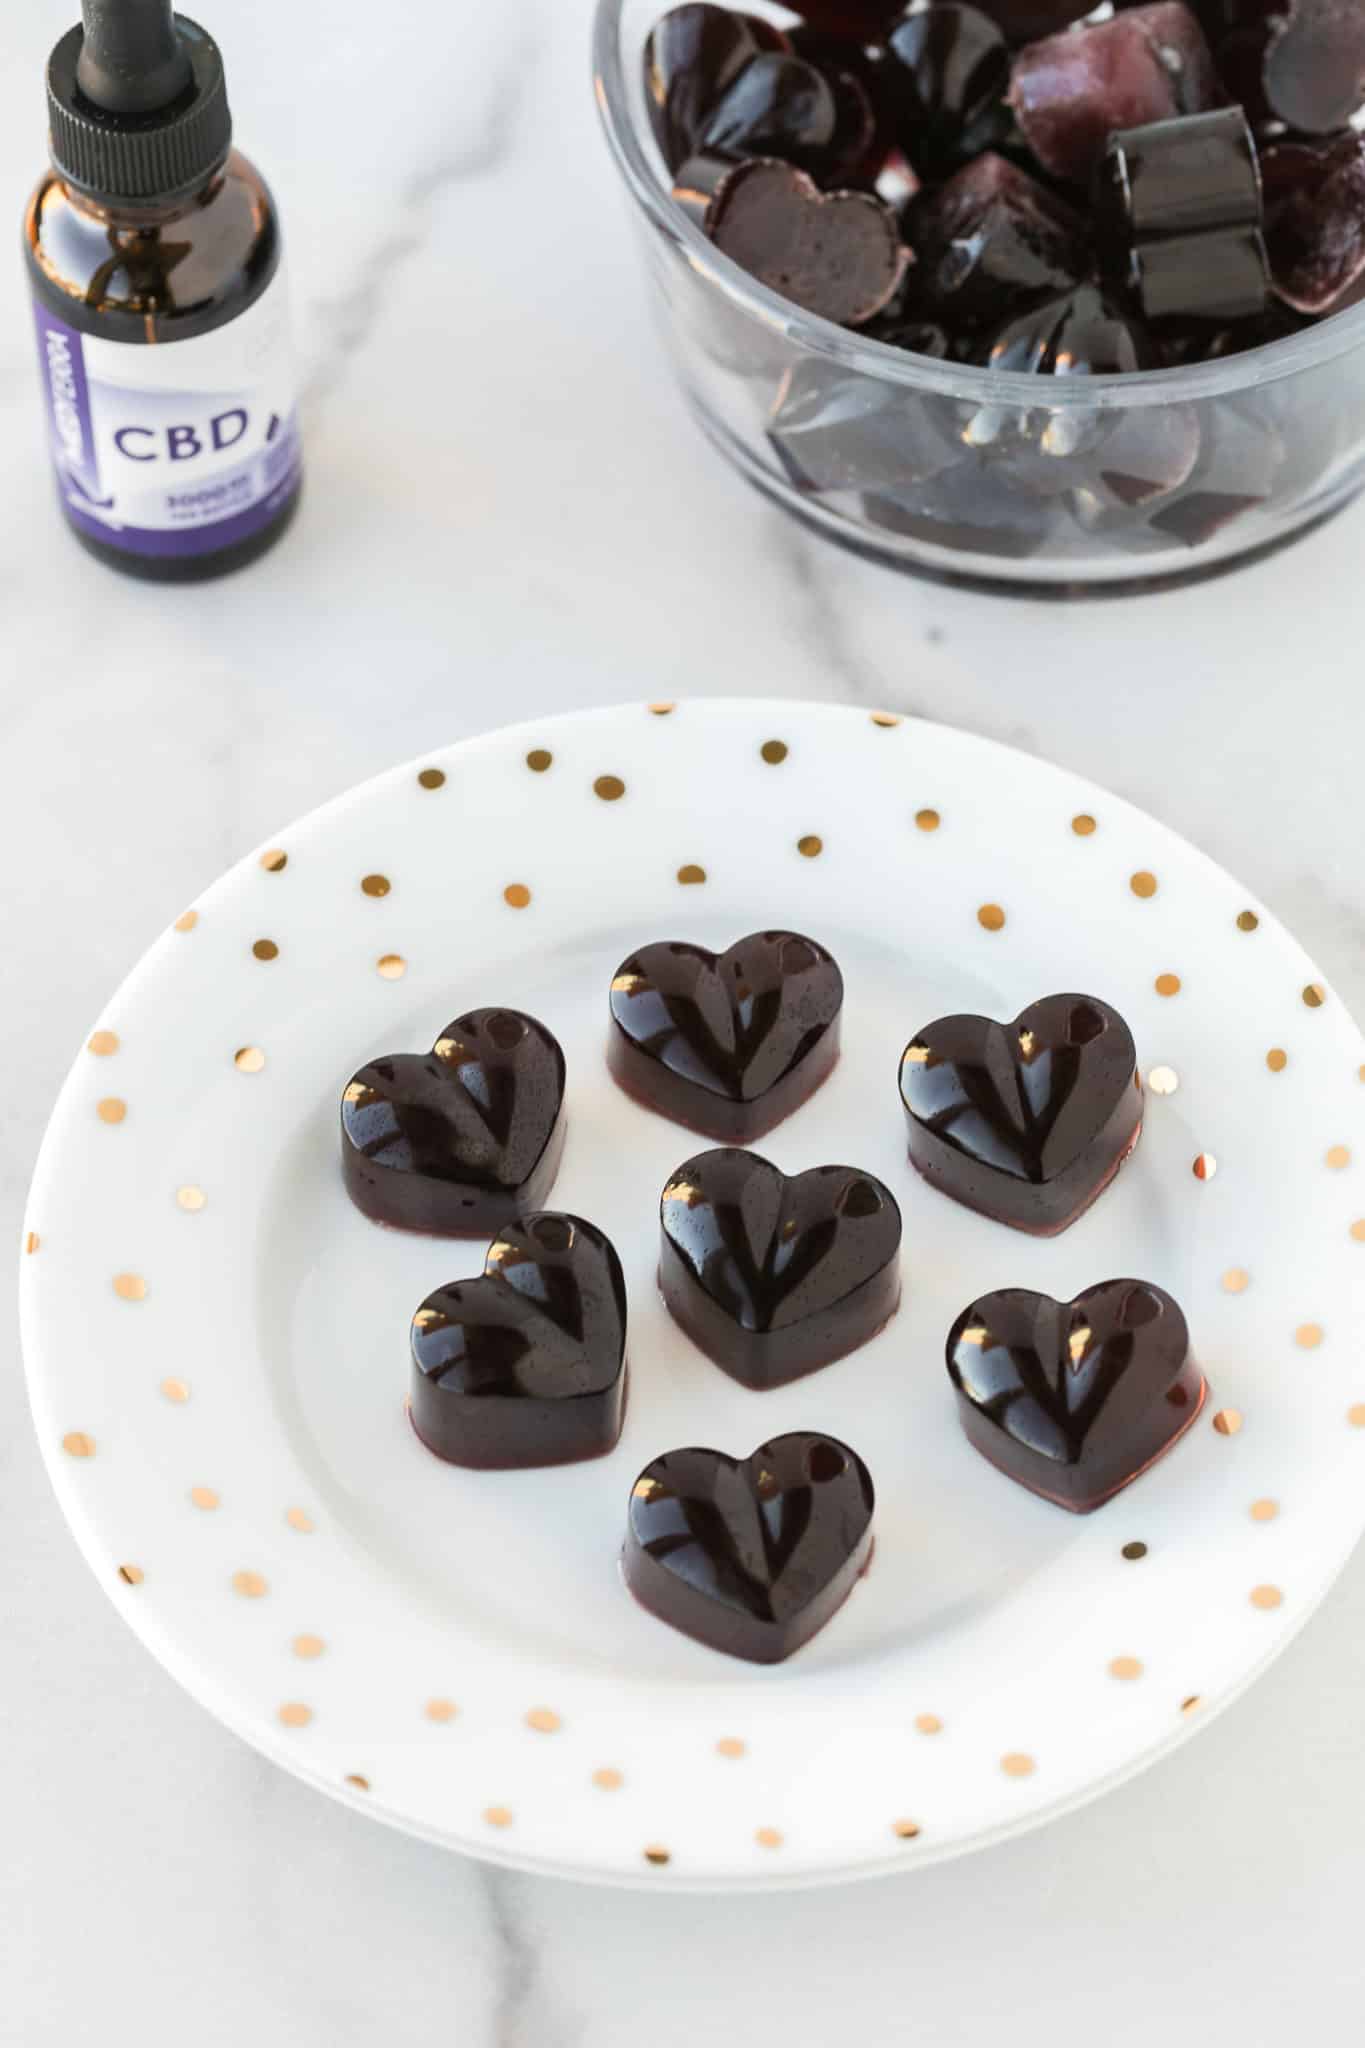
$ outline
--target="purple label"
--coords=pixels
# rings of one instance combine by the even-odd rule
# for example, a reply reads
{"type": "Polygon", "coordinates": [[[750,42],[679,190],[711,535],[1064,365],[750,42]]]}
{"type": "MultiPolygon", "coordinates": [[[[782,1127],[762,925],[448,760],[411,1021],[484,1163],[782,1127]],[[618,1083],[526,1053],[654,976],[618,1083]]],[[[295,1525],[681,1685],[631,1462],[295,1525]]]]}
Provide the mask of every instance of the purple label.
{"type": "Polygon", "coordinates": [[[174,529],[155,529],[124,525],[115,526],[84,508],[68,489],[64,504],[69,518],[85,532],[119,550],[149,557],[185,559],[215,553],[248,539],[266,528],[282,511],[301,480],[301,441],[296,420],[284,424],[267,457],[271,486],[266,495],[244,509],[201,524],[174,529]]]}
{"type": "Polygon", "coordinates": [[[69,502],[108,506],[113,500],[102,491],[82,338],[79,332],[35,302],[35,317],[54,457],[69,502]]]}

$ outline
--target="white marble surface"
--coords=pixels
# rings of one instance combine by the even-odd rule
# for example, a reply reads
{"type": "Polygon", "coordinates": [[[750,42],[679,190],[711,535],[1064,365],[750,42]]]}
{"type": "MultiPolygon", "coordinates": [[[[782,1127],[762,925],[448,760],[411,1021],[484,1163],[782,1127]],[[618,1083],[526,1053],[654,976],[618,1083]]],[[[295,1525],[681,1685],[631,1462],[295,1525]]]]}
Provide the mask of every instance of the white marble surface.
{"type": "MultiPolygon", "coordinates": [[[[757,691],[860,700],[950,720],[1091,773],[1195,838],[1295,927],[1345,997],[1365,1014],[1360,777],[1365,725],[1358,638],[1364,506],[1254,573],[1185,594],[1064,609],[948,593],[857,564],[807,538],[723,469],[684,417],[654,349],[621,197],[595,130],[586,59],[588,0],[410,0],[381,12],[357,0],[203,0],[229,55],[241,141],[263,161],[285,205],[309,389],[310,495],[295,535],[242,581],[165,595],[110,577],[65,541],[50,500],[18,265],[0,266],[0,640],[3,1041],[11,1082],[0,1097],[0,1211],[12,1242],[49,1100],[108,989],[171,916],[249,844],[380,766],[517,715],[626,697],[757,691]]],[[[970,2047],[1104,2038],[1110,2046],[1355,2039],[1365,1974],[1359,1928],[1365,1560],[1359,1558],[1289,1655],[1214,1730],[1133,1786],[1029,1839],[894,1883],[742,1903],[615,1894],[486,1872],[327,1805],[210,1722],[140,1650],[80,1561],[51,1500],[28,1423],[5,1277],[0,1360],[0,2041],[31,2048],[110,2040],[259,2047],[682,2048],[694,2038],[809,2048],[856,2037],[970,2047]]],[[[41,63],[69,10],[60,0],[7,0],[0,53],[0,183],[16,213],[42,148],[41,63]]]]}

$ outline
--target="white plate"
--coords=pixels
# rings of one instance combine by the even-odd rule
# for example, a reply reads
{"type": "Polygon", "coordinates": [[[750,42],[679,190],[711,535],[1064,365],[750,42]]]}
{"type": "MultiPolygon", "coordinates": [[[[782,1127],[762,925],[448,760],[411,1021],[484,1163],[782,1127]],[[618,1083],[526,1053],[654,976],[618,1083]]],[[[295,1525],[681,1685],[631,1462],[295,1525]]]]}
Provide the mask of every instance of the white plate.
{"type": "Polygon", "coordinates": [[[540,1871],[678,1887],[762,1887],[908,1868],[1022,1830],[1136,1772],[1204,1723],[1288,1643],[1343,1563],[1365,1520],[1365,1171],[1338,1148],[1359,1146],[1365,1043],[1297,945],[1225,875],[1162,826],[1076,778],[956,731],[805,703],[695,702],[614,709],[502,732],[382,776],[295,826],[232,871],[160,940],[110,1003],[63,1089],[34,1179],[22,1276],[25,1347],[37,1426],[63,1506],[92,1567],[150,1649],[208,1708],[273,1759],[331,1794],[439,1842],[540,1871]],[[452,1015],[488,1002],[528,1008],[560,1035],[569,1061],[570,1141],[552,1201],[601,1223],[621,1250],[631,1291],[632,1392],[623,1442],[607,1460],[543,1473],[466,1474],[427,1455],[404,1419],[409,1314],[431,1287],[480,1268],[482,1250],[376,1230],[348,1205],[338,1172],[337,1102],[352,1069],[379,1051],[426,1048],[452,1015]],[[801,1384],[763,1396],[734,1386],[674,1330],[653,1288],[659,1187],[699,1141],[623,1098],[603,1065],[607,982],[627,950],[656,937],[720,944],[774,922],[810,931],[834,949],[848,980],[843,1058],[831,1082],[760,1147],[788,1172],[838,1158],[890,1182],[905,1208],[904,1308],[874,1344],[801,1384]],[[936,1198],[908,1169],[896,1077],[901,1046],[924,1021],[964,1007],[1003,1017],[1060,988],[1094,991],[1129,1017],[1150,1087],[1146,1134],[1132,1163],[1091,1212],[1055,1242],[1033,1242],[936,1198]],[[878,1487],[875,1566],[822,1636],[779,1669],[731,1662],[652,1621],[624,1592],[616,1568],[630,1482],[652,1455],[694,1441],[741,1453],[795,1426],[835,1431],[865,1455],[878,1487]],[[1182,1301],[1213,1391],[1204,1418],[1169,1457],[1097,1514],[1075,1519],[1009,1484],[960,1435],[942,1359],[946,1329],[968,1299],[1008,1283],[1069,1295],[1116,1273],[1153,1278],[1182,1301]]]}

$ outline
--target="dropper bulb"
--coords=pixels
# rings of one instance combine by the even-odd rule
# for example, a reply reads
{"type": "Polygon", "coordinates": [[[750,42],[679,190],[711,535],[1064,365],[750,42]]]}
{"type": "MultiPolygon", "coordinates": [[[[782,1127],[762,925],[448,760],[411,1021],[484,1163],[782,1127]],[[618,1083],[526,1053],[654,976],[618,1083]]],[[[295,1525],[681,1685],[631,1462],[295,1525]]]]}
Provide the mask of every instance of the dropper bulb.
{"type": "Polygon", "coordinates": [[[152,114],[163,110],[180,97],[192,83],[193,73],[189,51],[177,29],[172,0],[82,0],[84,40],[75,75],[83,97],[107,112],[122,115],[152,114]]]}

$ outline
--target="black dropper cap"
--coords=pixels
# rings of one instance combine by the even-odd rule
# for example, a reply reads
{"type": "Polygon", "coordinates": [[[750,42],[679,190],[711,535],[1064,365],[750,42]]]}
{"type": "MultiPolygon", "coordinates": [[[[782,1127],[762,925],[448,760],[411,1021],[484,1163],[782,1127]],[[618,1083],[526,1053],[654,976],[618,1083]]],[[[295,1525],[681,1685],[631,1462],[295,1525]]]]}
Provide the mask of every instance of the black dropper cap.
{"type": "Polygon", "coordinates": [[[68,32],[53,52],[47,72],[52,161],[60,177],[77,190],[102,201],[167,204],[197,192],[228,155],[232,132],[221,53],[213,39],[194,22],[173,12],[171,0],[82,0],[84,23],[68,32]]]}

